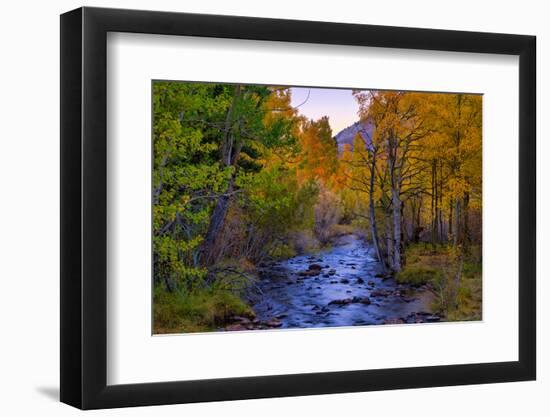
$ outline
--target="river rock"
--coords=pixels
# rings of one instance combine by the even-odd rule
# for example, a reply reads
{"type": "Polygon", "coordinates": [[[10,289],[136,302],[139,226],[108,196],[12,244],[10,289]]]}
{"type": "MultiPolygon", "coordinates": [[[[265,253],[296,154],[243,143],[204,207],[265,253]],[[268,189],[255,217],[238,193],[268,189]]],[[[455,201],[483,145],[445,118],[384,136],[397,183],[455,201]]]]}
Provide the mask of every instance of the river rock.
{"type": "Polygon", "coordinates": [[[340,283],[346,284],[350,282],[349,279],[345,278],[344,278],[340,280],[340,283]]]}
{"type": "Polygon", "coordinates": [[[282,326],[282,322],[276,318],[273,318],[264,323],[268,326],[274,328],[280,327],[282,326]]]}
{"type": "Polygon", "coordinates": [[[370,295],[373,297],[386,297],[390,295],[391,294],[389,291],[383,290],[378,290],[376,291],[372,291],[370,295]]]}
{"type": "Polygon", "coordinates": [[[403,324],[404,322],[404,320],[400,318],[389,318],[384,320],[383,324],[403,324]]]}
{"type": "Polygon", "coordinates": [[[344,305],[360,303],[365,304],[370,304],[371,300],[367,297],[360,297],[356,296],[352,298],[339,299],[333,300],[328,303],[328,305],[344,305]]]}
{"type": "Polygon", "coordinates": [[[320,271],[322,268],[322,266],[316,263],[315,263],[308,265],[308,270],[313,270],[320,271]]]}
{"type": "Polygon", "coordinates": [[[357,303],[368,304],[366,305],[370,304],[370,299],[367,297],[362,297],[356,296],[352,298],[352,303],[357,303]]]}
{"type": "Polygon", "coordinates": [[[241,324],[246,325],[251,323],[251,321],[249,318],[241,316],[233,316],[231,319],[231,321],[238,323],[236,324],[241,324]]]}
{"type": "Polygon", "coordinates": [[[304,277],[311,277],[315,276],[320,275],[321,271],[320,269],[307,269],[309,270],[299,272],[298,275],[304,277]]]}
{"type": "Polygon", "coordinates": [[[328,303],[328,305],[345,305],[353,303],[351,298],[347,298],[345,299],[341,299],[333,300],[328,303]]]}
{"type": "Polygon", "coordinates": [[[375,286],[375,285],[374,281],[370,280],[368,282],[369,287],[370,286],[375,286]]]}
{"type": "Polygon", "coordinates": [[[358,283],[356,284],[364,284],[364,282],[365,282],[363,278],[358,278],[356,282],[358,283]]]}
{"type": "Polygon", "coordinates": [[[238,323],[236,324],[232,324],[225,327],[225,330],[228,331],[238,331],[247,330],[247,327],[242,324],[238,323]]]}
{"type": "MultiPolygon", "coordinates": [[[[419,313],[411,312],[406,318],[406,322],[409,323],[425,323],[426,321],[425,319],[426,315],[419,313]]],[[[429,315],[431,315],[431,313],[426,314],[429,315]]]]}
{"type": "Polygon", "coordinates": [[[336,274],[336,270],[334,269],[330,269],[328,272],[329,275],[332,276],[336,274]]]}

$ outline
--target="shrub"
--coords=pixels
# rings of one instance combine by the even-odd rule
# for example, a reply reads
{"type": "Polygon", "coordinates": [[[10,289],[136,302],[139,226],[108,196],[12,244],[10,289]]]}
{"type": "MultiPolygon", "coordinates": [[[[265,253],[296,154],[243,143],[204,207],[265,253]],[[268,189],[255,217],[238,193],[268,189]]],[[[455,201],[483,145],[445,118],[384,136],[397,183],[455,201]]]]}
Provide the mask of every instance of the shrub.
{"type": "Polygon", "coordinates": [[[294,248],[287,244],[281,244],[279,245],[275,245],[269,254],[272,257],[276,259],[287,259],[296,256],[296,250],[294,250],[294,248]]]}
{"type": "Polygon", "coordinates": [[[290,238],[291,238],[293,244],[294,250],[297,254],[311,253],[319,250],[320,246],[319,242],[311,230],[305,230],[292,233],[290,238]]]}
{"type": "Polygon", "coordinates": [[[481,276],[482,270],[482,266],[481,262],[477,263],[473,262],[464,262],[463,271],[463,276],[467,278],[480,278],[481,276]]]}
{"type": "Polygon", "coordinates": [[[423,266],[413,265],[411,266],[405,267],[402,271],[398,273],[396,277],[396,281],[400,283],[406,283],[410,284],[414,286],[418,286],[429,283],[433,282],[441,278],[441,272],[433,268],[423,266]]]}
{"type": "Polygon", "coordinates": [[[331,230],[334,225],[338,224],[341,218],[341,207],[340,209],[341,202],[339,198],[336,194],[325,188],[321,188],[319,193],[317,202],[314,208],[314,218],[315,220],[314,229],[316,237],[318,238],[322,245],[328,244],[332,236],[331,230]]]}

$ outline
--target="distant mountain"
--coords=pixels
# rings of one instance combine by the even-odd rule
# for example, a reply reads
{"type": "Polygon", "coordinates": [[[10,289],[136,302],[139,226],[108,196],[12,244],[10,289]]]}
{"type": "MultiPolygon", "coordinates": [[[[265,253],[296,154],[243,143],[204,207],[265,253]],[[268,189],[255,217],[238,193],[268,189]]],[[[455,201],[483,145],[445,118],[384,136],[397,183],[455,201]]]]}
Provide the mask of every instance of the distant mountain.
{"type": "Polygon", "coordinates": [[[338,148],[338,153],[341,155],[344,151],[344,147],[346,144],[350,145],[350,149],[353,150],[353,143],[355,138],[358,133],[361,135],[367,146],[371,143],[373,130],[374,130],[374,125],[369,122],[363,122],[359,121],[344,129],[337,134],[334,138],[337,144],[338,148]]]}

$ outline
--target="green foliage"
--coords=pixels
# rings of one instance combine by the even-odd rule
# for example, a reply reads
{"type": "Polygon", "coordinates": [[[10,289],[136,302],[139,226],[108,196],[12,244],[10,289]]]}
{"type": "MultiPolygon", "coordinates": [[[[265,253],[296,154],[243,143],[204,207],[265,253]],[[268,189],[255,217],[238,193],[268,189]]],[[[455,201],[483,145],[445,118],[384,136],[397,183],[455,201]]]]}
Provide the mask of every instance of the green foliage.
{"type": "Polygon", "coordinates": [[[304,198],[295,183],[289,182],[281,170],[262,171],[264,154],[271,148],[292,147],[297,143],[292,131],[295,119],[280,115],[265,119],[268,113],[267,102],[273,92],[269,87],[261,86],[166,82],[153,82],[153,138],[154,158],[153,181],[153,242],[156,283],[163,281],[171,291],[176,284],[183,292],[192,289],[203,282],[206,272],[200,260],[201,251],[215,205],[226,193],[241,194],[240,205],[250,205],[257,225],[264,228],[268,222],[257,220],[282,216],[275,232],[279,233],[291,223],[292,211],[299,206],[304,198]],[[271,183],[282,185],[280,189],[275,186],[260,193],[256,190],[271,183]],[[229,190],[229,183],[237,177],[237,190],[229,190]]]}
{"type": "Polygon", "coordinates": [[[295,249],[289,245],[284,243],[278,245],[274,245],[271,251],[270,252],[270,256],[276,259],[286,259],[291,258],[297,255],[297,253],[295,249]]]}
{"type": "Polygon", "coordinates": [[[205,84],[194,84],[167,82],[154,82],[153,87],[153,142],[154,158],[153,181],[153,241],[156,281],[163,279],[171,286],[179,285],[181,290],[189,290],[201,283],[206,272],[196,266],[196,254],[202,240],[202,233],[208,225],[211,207],[211,195],[225,189],[232,172],[231,168],[220,165],[216,155],[219,145],[216,133],[212,127],[216,120],[222,118],[231,99],[230,87],[205,84]]]}
{"type": "Polygon", "coordinates": [[[482,263],[469,260],[468,260],[464,262],[463,273],[464,278],[477,279],[481,278],[482,270],[482,263]]]}
{"type": "Polygon", "coordinates": [[[249,219],[259,227],[269,229],[273,235],[278,235],[287,230],[311,226],[313,222],[313,203],[319,190],[313,181],[309,181],[301,186],[298,185],[294,172],[279,165],[266,169],[255,175],[244,175],[240,177],[238,183],[246,192],[246,196],[241,203],[246,207],[249,219]]]}
{"type": "Polygon", "coordinates": [[[456,310],[448,312],[448,320],[480,320],[482,312],[481,310],[482,304],[482,266],[481,262],[466,259],[464,263],[461,283],[458,289],[457,298],[458,304],[456,310]]]}
{"type": "Polygon", "coordinates": [[[404,268],[397,274],[396,278],[397,282],[402,283],[408,283],[414,286],[420,286],[428,283],[432,283],[436,280],[441,278],[441,272],[433,268],[420,265],[413,265],[404,268]]]}

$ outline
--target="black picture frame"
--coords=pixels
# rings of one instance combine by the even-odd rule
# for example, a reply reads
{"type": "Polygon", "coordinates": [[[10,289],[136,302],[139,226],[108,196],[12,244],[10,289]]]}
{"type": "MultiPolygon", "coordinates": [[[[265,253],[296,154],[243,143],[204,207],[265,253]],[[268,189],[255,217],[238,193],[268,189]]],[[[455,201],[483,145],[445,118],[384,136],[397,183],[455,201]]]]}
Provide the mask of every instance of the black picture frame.
{"type": "Polygon", "coordinates": [[[272,19],[96,8],[84,7],[61,15],[61,369],[61,401],[82,409],[90,409],[320,394],[532,380],[536,378],[536,133],[536,38],[532,36],[272,19]],[[107,250],[107,180],[106,41],[108,32],[121,32],[327,44],[516,55],[519,59],[519,339],[519,361],[505,362],[249,377],[107,386],[107,250]]]}

